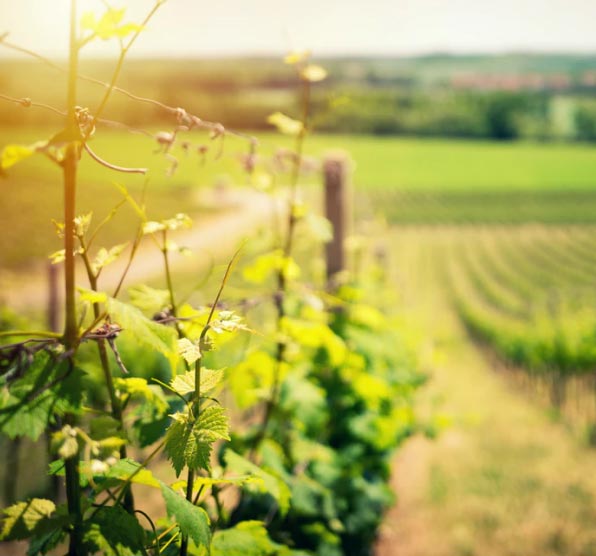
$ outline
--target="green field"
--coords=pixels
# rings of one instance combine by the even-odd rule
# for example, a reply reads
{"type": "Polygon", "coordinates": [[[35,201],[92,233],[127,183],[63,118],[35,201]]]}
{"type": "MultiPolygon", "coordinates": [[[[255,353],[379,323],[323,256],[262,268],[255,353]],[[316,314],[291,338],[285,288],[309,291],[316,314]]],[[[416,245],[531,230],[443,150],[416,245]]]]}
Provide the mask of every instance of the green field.
{"type": "MultiPolygon", "coordinates": [[[[358,197],[357,216],[385,215],[390,221],[407,223],[484,222],[594,222],[596,218],[596,157],[593,147],[586,145],[476,142],[354,136],[316,135],[308,141],[307,155],[320,157],[337,148],[348,152],[353,161],[353,181],[358,197]]],[[[172,151],[180,164],[172,178],[165,175],[172,162],[156,151],[157,144],[149,137],[111,130],[101,130],[91,144],[96,153],[109,162],[123,166],[149,168],[148,177],[123,175],[99,166],[85,155],[80,168],[80,212],[93,209],[97,216],[106,214],[122,197],[111,184],[115,181],[123,184],[139,198],[144,189],[150,215],[157,218],[178,211],[181,203],[191,213],[215,209],[201,203],[196,190],[220,183],[246,186],[248,178],[241,168],[240,157],[248,151],[247,141],[227,136],[222,152],[219,141],[212,142],[206,133],[188,134],[184,139],[193,142],[188,154],[180,149],[172,151]],[[197,145],[207,145],[209,149],[203,158],[196,151],[197,145]]],[[[0,259],[5,267],[16,267],[57,249],[58,241],[49,234],[51,218],[60,219],[61,188],[59,171],[47,159],[37,156],[10,170],[2,182],[3,198],[0,210],[5,232],[0,240],[0,259]],[[45,199],[43,205],[36,202],[37,198],[45,199]]],[[[27,144],[51,136],[56,130],[44,129],[0,130],[0,145],[15,143],[27,144]]],[[[132,231],[130,210],[125,208],[104,240],[108,243],[117,242],[132,231]]],[[[260,134],[262,161],[266,161],[280,146],[290,147],[288,140],[276,134],[260,134]]],[[[304,183],[320,184],[320,175],[316,171],[304,177],[304,183]]]]}
{"type": "MultiPolygon", "coordinates": [[[[340,149],[347,151],[355,162],[354,181],[358,187],[396,189],[411,191],[439,191],[443,192],[496,191],[596,190],[596,148],[587,144],[469,141],[315,134],[307,143],[307,155],[320,156],[329,150],[340,149]]],[[[180,151],[181,163],[178,174],[168,181],[161,172],[168,164],[159,156],[152,156],[156,146],[150,138],[111,130],[101,130],[91,144],[96,152],[113,163],[129,166],[147,166],[154,171],[152,182],[155,186],[210,185],[217,176],[228,173],[235,182],[244,183],[237,155],[249,150],[244,141],[233,137],[227,137],[223,157],[216,161],[212,160],[219,151],[219,144],[212,145],[206,133],[184,136],[196,145],[209,145],[211,150],[204,165],[200,165],[198,156],[190,154],[187,160],[180,151]]],[[[20,130],[0,129],[0,146],[12,142],[26,143],[49,137],[56,130],[44,129],[20,130]]],[[[271,155],[280,146],[290,146],[288,140],[273,133],[255,133],[261,143],[260,152],[265,156],[271,155]]],[[[99,181],[117,179],[107,170],[83,164],[81,172],[84,179],[99,181]]]]}

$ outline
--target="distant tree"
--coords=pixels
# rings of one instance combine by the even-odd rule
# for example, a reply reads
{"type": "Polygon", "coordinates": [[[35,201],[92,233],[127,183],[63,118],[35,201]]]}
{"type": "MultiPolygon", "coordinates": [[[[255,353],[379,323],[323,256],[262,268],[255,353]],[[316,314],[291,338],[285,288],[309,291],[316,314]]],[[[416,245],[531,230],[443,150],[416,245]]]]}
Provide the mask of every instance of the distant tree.
{"type": "Polygon", "coordinates": [[[491,138],[499,140],[509,140],[518,138],[520,135],[520,131],[518,119],[521,113],[527,108],[528,100],[526,96],[515,93],[496,92],[488,94],[485,98],[484,109],[487,132],[491,138]]]}
{"type": "Polygon", "coordinates": [[[581,104],[576,108],[575,115],[575,119],[576,135],[579,140],[588,141],[596,141],[596,103],[585,104],[581,104]]]}

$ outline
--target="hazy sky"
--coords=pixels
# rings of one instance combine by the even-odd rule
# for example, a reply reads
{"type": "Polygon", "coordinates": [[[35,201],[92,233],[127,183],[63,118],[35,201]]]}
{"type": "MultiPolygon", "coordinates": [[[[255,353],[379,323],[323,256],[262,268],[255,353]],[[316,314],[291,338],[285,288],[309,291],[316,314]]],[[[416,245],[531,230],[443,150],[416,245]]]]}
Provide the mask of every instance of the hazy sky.
{"type": "MultiPolygon", "coordinates": [[[[138,56],[188,56],[236,54],[281,54],[293,48],[310,48],[316,55],[339,54],[393,54],[404,55],[437,51],[469,52],[474,51],[555,50],[596,52],[596,0],[208,0],[167,0],[135,47],[134,54],[138,56]]],[[[9,31],[11,40],[52,56],[62,56],[66,54],[69,0],[0,0],[0,32],[9,31]]],[[[112,5],[120,7],[129,6],[128,19],[137,20],[153,5],[153,0],[111,0],[112,5]]],[[[102,10],[100,0],[79,0],[79,12],[92,10],[99,14],[102,10]]],[[[111,55],[114,51],[113,44],[90,46],[87,53],[111,55]]],[[[0,56],[8,53],[0,49],[0,56]]]]}

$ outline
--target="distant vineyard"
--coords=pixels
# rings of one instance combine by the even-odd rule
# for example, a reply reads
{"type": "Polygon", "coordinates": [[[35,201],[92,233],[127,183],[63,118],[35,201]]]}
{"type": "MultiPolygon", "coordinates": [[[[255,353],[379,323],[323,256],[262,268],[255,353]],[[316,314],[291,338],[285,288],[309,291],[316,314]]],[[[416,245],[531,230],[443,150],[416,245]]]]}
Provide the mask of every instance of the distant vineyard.
{"type": "Polygon", "coordinates": [[[458,234],[459,241],[451,243],[448,256],[449,283],[458,313],[473,337],[501,360],[526,373],[528,379],[547,391],[551,402],[559,408],[567,404],[569,379],[574,379],[575,411],[589,397],[590,414],[593,410],[593,380],[596,365],[596,227],[551,228],[526,226],[522,227],[476,228],[458,234]]]}
{"type": "Polygon", "coordinates": [[[464,191],[417,191],[379,188],[367,191],[366,195],[374,207],[383,207],[383,212],[387,219],[393,223],[414,224],[424,223],[445,224],[490,223],[499,224],[518,224],[531,222],[549,224],[575,224],[596,223],[596,190],[566,190],[561,188],[553,191],[540,190],[536,191],[527,190],[515,191],[492,191],[481,188],[476,189],[468,188],[464,191]]]}

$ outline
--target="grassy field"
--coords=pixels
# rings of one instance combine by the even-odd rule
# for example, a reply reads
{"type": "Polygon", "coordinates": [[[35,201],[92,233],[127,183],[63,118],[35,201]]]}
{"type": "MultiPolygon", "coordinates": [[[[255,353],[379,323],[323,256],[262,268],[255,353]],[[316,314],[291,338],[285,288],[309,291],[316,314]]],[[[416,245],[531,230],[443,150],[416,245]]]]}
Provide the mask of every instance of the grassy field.
{"type": "MultiPolygon", "coordinates": [[[[307,143],[307,155],[321,156],[329,150],[340,149],[347,151],[355,162],[354,181],[358,187],[399,189],[411,192],[416,191],[464,192],[477,191],[530,191],[591,190],[596,188],[596,149],[586,144],[469,141],[315,134],[307,143]]],[[[196,145],[205,144],[211,148],[203,165],[196,154],[177,153],[181,160],[179,170],[173,178],[166,180],[163,174],[169,163],[159,156],[152,156],[157,145],[149,138],[113,130],[104,130],[93,140],[92,145],[96,152],[113,163],[128,166],[147,166],[154,174],[151,181],[154,186],[210,185],[220,176],[226,175],[237,184],[245,182],[238,159],[239,155],[248,150],[245,141],[232,137],[227,138],[224,154],[219,160],[213,161],[220,145],[211,142],[205,133],[197,133],[186,137],[196,145]]],[[[24,143],[50,137],[55,130],[45,129],[13,130],[0,128],[0,146],[11,142],[24,143]]],[[[260,152],[265,156],[272,154],[280,146],[289,147],[291,142],[275,133],[261,133],[256,135],[261,143],[260,152]]],[[[84,163],[81,170],[82,179],[94,181],[110,181],[117,178],[108,170],[84,163]]],[[[35,171],[42,169],[34,164],[35,171]]]]}
{"type": "MultiPolygon", "coordinates": [[[[335,149],[347,150],[354,163],[353,181],[359,196],[358,214],[365,217],[377,212],[380,205],[387,217],[395,222],[538,221],[594,221],[596,217],[596,158],[593,147],[586,145],[476,142],[352,136],[315,135],[308,142],[307,155],[319,157],[335,149]]],[[[113,130],[101,130],[91,144],[95,152],[115,165],[149,168],[148,177],[119,174],[98,165],[85,156],[80,169],[79,212],[94,209],[96,217],[104,216],[122,198],[112,182],[122,183],[139,198],[144,190],[150,215],[156,218],[168,216],[183,206],[186,212],[197,213],[206,208],[197,193],[200,189],[218,184],[246,185],[248,179],[242,168],[241,157],[249,151],[246,141],[232,137],[226,138],[225,144],[211,141],[205,132],[186,137],[193,145],[187,154],[180,149],[173,152],[179,163],[176,173],[170,177],[165,176],[172,162],[157,152],[157,145],[151,138],[113,130]],[[200,144],[210,148],[203,158],[195,151],[200,144]]],[[[40,155],[12,168],[0,183],[3,193],[0,215],[5,230],[0,239],[0,259],[3,267],[19,267],[56,249],[58,244],[52,233],[51,218],[60,219],[61,188],[59,170],[40,155]]],[[[0,146],[12,143],[28,144],[52,136],[54,129],[5,129],[0,129],[0,146]]],[[[124,208],[104,242],[116,243],[132,231],[132,214],[124,208]]],[[[259,135],[263,159],[291,143],[285,138],[272,133],[259,135]]],[[[320,176],[315,172],[303,178],[306,183],[320,184],[320,176]]]]}

